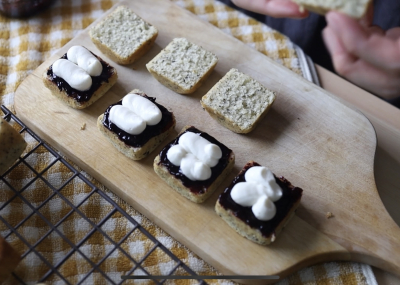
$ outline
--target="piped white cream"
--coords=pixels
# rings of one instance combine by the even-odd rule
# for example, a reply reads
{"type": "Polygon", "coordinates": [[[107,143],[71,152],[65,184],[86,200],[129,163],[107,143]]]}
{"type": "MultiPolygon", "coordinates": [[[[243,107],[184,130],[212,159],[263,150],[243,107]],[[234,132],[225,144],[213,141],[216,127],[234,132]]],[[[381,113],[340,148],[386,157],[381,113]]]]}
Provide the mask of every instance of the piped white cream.
{"type": "Polygon", "coordinates": [[[146,124],[151,126],[159,123],[162,118],[162,114],[160,109],[151,101],[137,94],[131,93],[125,96],[122,101],[123,106],[128,108],[142,118],[146,123],[146,124]]]}
{"type": "Polygon", "coordinates": [[[231,192],[231,198],[238,204],[245,207],[252,207],[252,211],[256,218],[262,221],[267,221],[273,218],[276,213],[276,208],[274,202],[278,201],[282,196],[282,190],[275,180],[273,173],[265,167],[261,166],[253,166],[246,171],[245,176],[245,182],[236,183],[231,192]]]}
{"type": "Polygon", "coordinates": [[[276,212],[276,208],[275,205],[269,197],[265,195],[262,195],[256,202],[252,207],[252,211],[256,217],[260,220],[267,221],[271,219],[275,216],[276,212]]]}
{"type": "Polygon", "coordinates": [[[236,184],[235,185],[231,192],[231,196],[234,201],[239,204],[246,207],[250,207],[254,205],[257,201],[260,196],[260,194],[263,190],[262,191],[263,186],[256,183],[250,182],[240,182],[236,184]]]}
{"type": "Polygon", "coordinates": [[[282,191],[280,187],[276,182],[275,178],[272,172],[268,168],[261,166],[253,166],[246,171],[245,176],[245,180],[253,182],[264,187],[257,189],[262,189],[263,192],[259,192],[261,193],[265,192],[270,199],[274,202],[280,199],[282,195],[282,191]]]}
{"type": "Polygon", "coordinates": [[[113,106],[110,110],[110,120],[121,129],[130,134],[134,135],[138,135],[142,133],[145,129],[147,125],[155,125],[159,123],[162,118],[162,114],[160,110],[154,103],[147,99],[137,94],[130,93],[122,99],[122,105],[117,105],[113,106]]]}
{"type": "Polygon", "coordinates": [[[102,72],[102,68],[103,68],[101,63],[90,51],[85,48],[81,46],[73,46],[68,50],[67,55],[68,60],[69,60],[76,64],[87,72],[89,75],[94,76],[99,76],[102,72]]]}
{"type": "Polygon", "coordinates": [[[214,167],[222,156],[222,152],[220,148],[216,145],[211,143],[207,140],[199,135],[192,132],[186,132],[181,136],[179,140],[179,144],[188,152],[194,154],[197,158],[201,160],[210,167],[214,167]]]}
{"type": "Polygon", "coordinates": [[[54,74],[59,77],[63,78],[71,87],[80,91],[84,91],[89,90],[92,84],[92,79],[90,75],[84,70],[72,62],[68,60],[64,59],[58,59],[53,63],[52,68],[54,74]]]}
{"type": "Polygon", "coordinates": [[[146,123],[136,114],[129,109],[121,105],[114,105],[110,110],[109,115],[109,119],[121,129],[128,133],[132,135],[137,135],[143,132],[146,127],[146,123]]]}
{"type": "Polygon", "coordinates": [[[173,164],[180,167],[181,172],[192,181],[203,181],[209,179],[212,173],[211,167],[214,167],[222,156],[222,152],[219,146],[211,143],[199,135],[191,132],[186,132],[180,136],[178,143],[170,148],[167,153],[168,160],[173,164]]]}

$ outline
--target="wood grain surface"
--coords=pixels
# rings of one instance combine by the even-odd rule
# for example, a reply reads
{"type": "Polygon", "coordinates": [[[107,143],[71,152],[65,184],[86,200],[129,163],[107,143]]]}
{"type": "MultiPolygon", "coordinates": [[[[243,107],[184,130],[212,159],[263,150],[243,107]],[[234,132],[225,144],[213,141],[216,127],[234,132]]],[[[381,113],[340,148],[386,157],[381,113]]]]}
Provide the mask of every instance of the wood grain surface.
{"type": "MultiPolygon", "coordinates": [[[[244,44],[168,1],[160,0],[126,2],[136,13],[159,29],[159,36],[149,53],[131,66],[121,66],[112,62],[93,45],[86,31],[79,35],[43,64],[20,85],[16,93],[15,106],[18,115],[30,128],[110,189],[224,274],[253,275],[278,275],[282,277],[303,267],[323,261],[338,260],[352,260],[365,262],[400,275],[400,230],[385,210],[377,192],[374,177],[374,158],[376,147],[376,133],[367,118],[332,95],[244,44]],[[177,120],[175,136],[184,125],[191,124],[213,136],[233,150],[236,155],[236,163],[233,171],[217,192],[203,204],[194,204],[171,189],[153,172],[152,163],[162,145],[142,161],[133,161],[120,154],[96,128],[96,119],[111,104],[119,100],[134,88],[140,89],[174,112],[177,120]],[[304,193],[298,213],[282,232],[276,242],[264,248],[239,236],[213,211],[218,196],[248,160],[254,160],[272,170],[275,174],[284,176],[296,186],[303,188],[304,193]],[[51,95],[42,83],[41,74],[71,46],[77,44],[85,46],[117,68],[119,76],[117,84],[103,97],[87,109],[77,110],[68,107],[51,95]],[[246,135],[236,134],[222,127],[202,109],[199,100],[229,69],[234,67],[251,76],[277,93],[277,98],[272,108],[254,131],[246,135]],[[175,37],[184,37],[215,53],[220,58],[216,68],[206,82],[193,95],[180,95],[164,87],[151,76],[144,66],[175,37]],[[326,219],[326,212],[333,212],[334,218],[326,219]],[[80,130],[82,123],[86,123],[86,130],[80,130]]],[[[172,135],[164,144],[173,139],[172,135]]]]}

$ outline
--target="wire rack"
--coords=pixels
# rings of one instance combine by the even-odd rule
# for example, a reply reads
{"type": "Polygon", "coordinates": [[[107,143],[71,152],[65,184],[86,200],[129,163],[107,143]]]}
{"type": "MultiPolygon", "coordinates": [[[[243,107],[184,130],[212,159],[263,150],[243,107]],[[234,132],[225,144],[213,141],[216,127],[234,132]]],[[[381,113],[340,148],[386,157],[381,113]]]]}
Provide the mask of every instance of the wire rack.
{"type": "MultiPolygon", "coordinates": [[[[196,279],[196,273],[186,265],[152,235],[103,191],[90,182],[82,173],[77,170],[38,136],[28,128],[13,114],[6,107],[0,106],[4,114],[4,119],[11,123],[18,124],[20,133],[30,137],[30,141],[35,140],[35,146],[27,152],[7,171],[0,178],[0,224],[3,223],[1,233],[6,240],[17,239],[23,244],[24,250],[20,264],[34,259],[46,269],[36,282],[44,282],[68,284],[93,284],[93,272],[108,284],[120,284],[127,281],[115,275],[111,276],[104,271],[102,264],[116,252],[133,265],[129,271],[123,273],[127,276],[138,275],[148,275],[151,280],[152,273],[148,272],[143,264],[155,250],[164,252],[175,264],[166,276],[182,275],[193,276],[193,280],[201,284],[206,284],[204,280],[196,279]],[[60,226],[67,221],[73,215],[78,215],[89,225],[87,233],[79,239],[71,240],[63,232],[60,226]],[[145,236],[153,245],[151,249],[138,260],[130,255],[124,244],[129,237],[138,234],[145,236]],[[106,203],[113,208],[107,214],[96,221],[88,217],[81,211],[80,207],[89,201],[95,195],[101,197],[100,205],[106,203]],[[94,261],[83,249],[83,245],[95,235],[100,235],[107,240],[110,249],[99,258],[94,261]],[[116,215],[122,215],[128,222],[129,231],[118,241],[108,235],[104,229],[104,225],[108,223],[116,215]],[[49,260],[46,250],[40,245],[52,235],[57,235],[69,249],[61,258],[49,260]],[[67,205],[69,209],[61,219],[55,222],[45,217],[41,209],[55,197],[67,205]],[[62,275],[69,260],[73,255],[77,255],[88,264],[87,271],[82,274],[78,280],[62,275]],[[92,189],[76,203],[63,194],[65,188],[73,181],[78,179],[92,189]],[[62,164],[72,173],[62,184],[56,187],[50,182],[46,174],[54,164],[62,164]],[[35,181],[41,183],[50,189],[50,196],[38,203],[30,201],[29,195],[23,195],[35,181]],[[39,219],[41,223],[45,223],[47,230],[32,241],[29,235],[34,233],[19,230],[23,224],[28,222],[33,217],[39,219]],[[33,175],[21,188],[13,186],[7,178],[23,166],[29,168],[33,175]],[[45,149],[55,158],[39,171],[30,165],[30,157],[35,156],[39,149],[45,149]],[[6,218],[6,213],[12,202],[18,200],[22,205],[22,211],[23,215],[22,219],[16,222],[6,218]]],[[[13,272],[11,283],[27,284],[31,282],[17,273],[13,272]]],[[[152,280],[156,284],[164,284],[165,280],[152,280]]]]}

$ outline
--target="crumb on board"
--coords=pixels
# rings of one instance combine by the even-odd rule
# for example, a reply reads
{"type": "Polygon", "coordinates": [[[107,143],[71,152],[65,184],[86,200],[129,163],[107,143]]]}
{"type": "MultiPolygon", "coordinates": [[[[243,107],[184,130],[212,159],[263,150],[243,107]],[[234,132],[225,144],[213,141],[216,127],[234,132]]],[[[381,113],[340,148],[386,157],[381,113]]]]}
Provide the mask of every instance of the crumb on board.
{"type": "Polygon", "coordinates": [[[326,213],[326,218],[329,219],[334,217],[333,213],[329,212],[326,213]]]}
{"type": "Polygon", "coordinates": [[[86,128],[86,123],[83,123],[80,129],[83,130],[87,129],[86,128]]]}

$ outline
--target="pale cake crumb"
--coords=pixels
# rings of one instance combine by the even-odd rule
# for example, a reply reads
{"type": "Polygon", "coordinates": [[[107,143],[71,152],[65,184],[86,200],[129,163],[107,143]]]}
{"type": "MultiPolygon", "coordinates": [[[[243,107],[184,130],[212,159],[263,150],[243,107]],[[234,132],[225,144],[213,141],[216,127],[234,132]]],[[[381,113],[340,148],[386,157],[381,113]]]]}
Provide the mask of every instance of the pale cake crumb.
{"type": "Polygon", "coordinates": [[[264,117],[274,102],[276,97],[275,92],[268,89],[251,77],[241,72],[233,67],[217,84],[202,97],[201,102],[203,108],[215,119],[222,125],[234,132],[239,133],[247,133],[253,130],[258,122],[264,117]]]}
{"type": "Polygon", "coordinates": [[[90,30],[90,38],[97,47],[112,60],[120,64],[124,65],[132,63],[144,55],[153,45],[158,35],[158,29],[144,20],[127,6],[121,5],[109,15],[90,30]]]}
{"type": "Polygon", "coordinates": [[[326,214],[326,218],[329,219],[334,217],[333,213],[331,212],[327,212],[326,214]]]}
{"type": "Polygon", "coordinates": [[[193,43],[184,38],[175,38],[155,57],[150,62],[146,64],[146,67],[151,74],[161,83],[175,92],[182,94],[188,94],[192,93],[200,87],[200,86],[210,74],[218,62],[218,59],[216,55],[200,46],[193,43]]]}
{"type": "Polygon", "coordinates": [[[292,0],[299,5],[299,11],[302,12],[305,10],[309,10],[321,14],[326,14],[328,11],[333,10],[346,14],[354,18],[360,19],[366,12],[371,0],[351,0],[353,1],[345,0],[292,0]]]}
{"type": "Polygon", "coordinates": [[[80,128],[81,130],[85,130],[86,128],[86,123],[83,123],[81,127],[80,128]]]}

